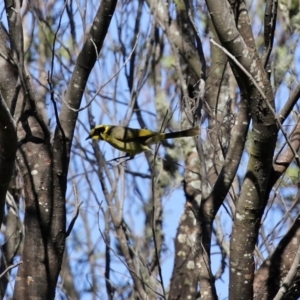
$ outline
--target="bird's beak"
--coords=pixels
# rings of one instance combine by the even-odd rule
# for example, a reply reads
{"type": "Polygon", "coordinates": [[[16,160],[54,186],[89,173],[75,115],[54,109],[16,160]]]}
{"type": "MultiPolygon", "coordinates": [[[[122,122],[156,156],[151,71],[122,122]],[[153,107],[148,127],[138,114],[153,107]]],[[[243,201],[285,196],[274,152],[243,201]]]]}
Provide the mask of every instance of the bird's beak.
{"type": "Polygon", "coordinates": [[[85,140],[91,139],[92,137],[90,134],[85,140]]]}

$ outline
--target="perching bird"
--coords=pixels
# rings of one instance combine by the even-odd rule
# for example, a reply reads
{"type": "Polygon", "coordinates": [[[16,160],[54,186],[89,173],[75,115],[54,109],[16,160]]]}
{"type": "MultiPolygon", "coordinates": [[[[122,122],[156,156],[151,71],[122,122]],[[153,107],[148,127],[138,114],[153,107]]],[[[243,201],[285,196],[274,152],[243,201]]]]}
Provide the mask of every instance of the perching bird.
{"type": "Polygon", "coordinates": [[[103,140],[107,142],[112,146],[126,153],[131,159],[137,154],[146,151],[151,151],[149,145],[158,143],[163,140],[177,138],[195,136],[199,135],[199,126],[185,130],[170,133],[166,133],[156,132],[146,129],[135,129],[127,127],[110,125],[101,125],[95,126],[95,128],[91,129],[90,134],[86,139],[91,138],[95,140],[103,140]]]}

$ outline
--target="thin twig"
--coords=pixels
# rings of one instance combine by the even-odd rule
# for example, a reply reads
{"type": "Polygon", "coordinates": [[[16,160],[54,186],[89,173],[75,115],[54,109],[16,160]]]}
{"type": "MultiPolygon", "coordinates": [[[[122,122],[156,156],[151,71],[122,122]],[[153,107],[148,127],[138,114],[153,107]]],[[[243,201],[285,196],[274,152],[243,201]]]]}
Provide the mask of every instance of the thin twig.
{"type": "Polygon", "coordinates": [[[188,18],[190,22],[190,24],[194,32],[194,35],[197,43],[196,44],[196,48],[202,65],[201,76],[200,80],[206,81],[206,62],[201,40],[201,36],[197,26],[194,20],[194,19],[190,5],[190,2],[187,0],[185,0],[185,5],[188,12],[188,18]]]}
{"type": "Polygon", "coordinates": [[[269,59],[271,53],[273,48],[274,36],[276,25],[277,12],[278,2],[277,0],[270,0],[266,2],[265,14],[267,14],[265,18],[265,33],[267,32],[268,34],[267,39],[265,36],[265,43],[267,43],[267,48],[262,60],[263,62],[264,69],[266,69],[269,59]]]}
{"type": "MultiPolygon", "coordinates": [[[[163,299],[166,299],[166,295],[162,273],[161,263],[160,262],[160,258],[157,240],[156,235],[156,229],[155,225],[156,221],[155,210],[155,204],[156,192],[155,194],[156,189],[156,185],[161,174],[161,171],[157,176],[156,181],[154,180],[155,178],[155,172],[153,172],[152,179],[152,222],[151,226],[153,238],[155,253],[155,257],[157,262],[158,270],[160,281],[161,286],[164,297],[163,299]]],[[[156,158],[157,157],[158,151],[160,145],[159,143],[156,147],[154,155],[153,164],[152,168],[154,171],[156,158]]],[[[165,116],[164,121],[167,116],[168,111],[165,116]]]]}
{"type": "Polygon", "coordinates": [[[76,206],[75,206],[76,208],[74,212],[73,217],[66,232],[65,237],[68,237],[70,234],[73,228],[77,218],[78,218],[80,206],[84,203],[82,202],[79,203],[78,199],[78,195],[77,190],[75,186],[75,184],[73,184],[73,188],[75,196],[76,206]]]}
{"type": "Polygon", "coordinates": [[[55,31],[52,45],[52,49],[51,66],[50,71],[48,71],[47,81],[49,86],[50,93],[50,97],[51,101],[53,104],[56,122],[59,129],[62,135],[64,144],[64,148],[65,148],[65,144],[66,138],[65,133],[62,127],[60,120],[57,106],[56,102],[54,98],[54,90],[52,82],[53,82],[53,72],[54,68],[55,50],[55,46],[58,33],[61,27],[62,20],[63,14],[67,4],[67,2],[65,2],[65,4],[63,8],[62,9],[59,20],[57,30],[55,31]]]}
{"type": "Polygon", "coordinates": [[[18,262],[17,264],[11,265],[4,270],[0,275],[0,278],[2,278],[7,272],[23,263],[23,261],[18,262]]]}

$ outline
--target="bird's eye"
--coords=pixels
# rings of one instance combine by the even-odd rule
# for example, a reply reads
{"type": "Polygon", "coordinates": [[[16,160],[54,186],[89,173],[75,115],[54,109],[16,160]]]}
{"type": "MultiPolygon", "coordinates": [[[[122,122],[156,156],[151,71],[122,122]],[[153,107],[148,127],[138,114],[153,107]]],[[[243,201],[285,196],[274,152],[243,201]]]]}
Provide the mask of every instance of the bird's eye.
{"type": "Polygon", "coordinates": [[[99,135],[104,132],[105,128],[106,127],[99,127],[101,128],[97,128],[95,131],[96,134],[99,135]]]}

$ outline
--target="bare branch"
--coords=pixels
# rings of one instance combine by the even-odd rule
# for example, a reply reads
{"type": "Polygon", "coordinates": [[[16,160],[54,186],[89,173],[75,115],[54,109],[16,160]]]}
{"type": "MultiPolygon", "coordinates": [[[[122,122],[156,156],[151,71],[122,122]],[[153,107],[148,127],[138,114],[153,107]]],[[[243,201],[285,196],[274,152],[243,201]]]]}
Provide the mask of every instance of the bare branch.
{"type": "Polygon", "coordinates": [[[0,274],[0,278],[1,278],[8,272],[12,269],[22,264],[24,262],[22,261],[21,261],[16,264],[12,265],[5,269],[5,271],[0,274]]]}
{"type": "Polygon", "coordinates": [[[265,52],[263,56],[262,62],[265,70],[269,61],[269,58],[273,48],[274,37],[276,26],[277,11],[278,1],[276,0],[266,0],[265,14],[264,25],[264,30],[265,48],[265,52]]]}
{"type": "Polygon", "coordinates": [[[66,232],[66,236],[67,238],[70,234],[73,228],[77,218],[78,218],[80,207],[83,203],[84,202],[80,202],[80,204],[78,200],[78,195],[77,190],[74,184],[73,183],[73,188],[75,196],[76,202],[75,211],[74,211],[72,219],[66,232]]]}
{"type": "Polygon", "coordinates": [[[223,47],[219,45],[212,39],[211,38],[211,42],[218,47],[224,51],[235,63],[249,78],[251,81],[255,86],[261,95],[263,99],[268,107],[268,108],[274,117],[274,119],[281,130],[286,140],[286,141],[294,155],[294,157],[299,168],[300,166],[300,162],[298,154],[297,154],[292,146],[286,133],[283,128],[279,117],[277,116],[275,111],[267,99],[267,97],[254,78],[238,61],[232,54],[223,47]]]}

